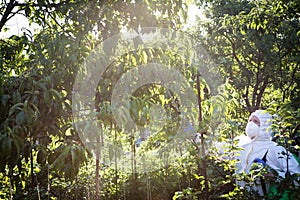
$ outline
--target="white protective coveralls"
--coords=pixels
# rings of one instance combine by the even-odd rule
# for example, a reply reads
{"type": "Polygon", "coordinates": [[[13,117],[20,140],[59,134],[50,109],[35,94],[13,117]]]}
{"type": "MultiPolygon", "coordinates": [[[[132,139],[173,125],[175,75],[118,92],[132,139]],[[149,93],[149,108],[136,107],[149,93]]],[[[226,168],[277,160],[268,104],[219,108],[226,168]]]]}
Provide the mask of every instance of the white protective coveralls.
{"type": "MultiPolygon", "coordinates": [[[[272,116],[264,110],[257,110],[250,115],[249,120],[254,114],[260,120],[260,124],[259,131],[254,138],[251,136],[252,140],[248,137],[245,141],[247,142],[240,141],[241,147],[244,149],[240,152],[240,156],[236,159],[240,160],[237,164],[237,173],[244,171],[248,173],[251,166],[256,158],[263,159],[266,153],[266,165],[272,168],[278,172],[279,176],[284,177],[287,170],[287,156],[282,154],[282,152],[287,152],[285,148],[281,146],[277,146],[277,143],[271,141],[272,137],[271,134],[272,116]]],[[[293,155],[289,153],[290,158],[288,161],[288,169],[291,174],[298,173],[300,174],[300,167],[297,161],[293,156],[293,155]]],[[[261,186],[256,188],[260,194],[263,194],[261,186]]],[[[243,182],[239,182],[240,185],[243,186],[243,182]]]]}

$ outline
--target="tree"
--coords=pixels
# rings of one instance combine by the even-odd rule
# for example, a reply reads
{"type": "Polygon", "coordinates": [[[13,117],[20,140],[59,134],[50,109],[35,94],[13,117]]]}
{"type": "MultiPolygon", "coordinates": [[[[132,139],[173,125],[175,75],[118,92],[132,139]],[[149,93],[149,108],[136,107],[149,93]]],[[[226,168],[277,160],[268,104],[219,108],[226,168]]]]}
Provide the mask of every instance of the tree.
{"type": "Polygon", "coordinates": [[[37,23],[41,29],[35,33],[26,30],[23,35],[8,38],[0,40],[1,58],[1,74],[0,79],[1,83],[0,94],[1,98],[0,139],[1,152],[0,161],[1,171],[5,177],[10,177],[10,197],[14,192],[15,198],[22,197],[24,188],[19,180],[26,181],[25,187],[37,188],[48,169],[54,176],[63,175],[68,180],[73,180],[80,168],[87,160],[86,150],[81,141],[72,123],[73,119],[71,115],[72,91],[74,80],[81,67],[85,57],[98,43],[119,32],[122,28],[135,29],[149,26],[179,28],[183,19],[177,16],[178,11],[185,15],[184,2],[160,2],[152,3],[148,2],[116,1],[105,2],[99,1],[29,1],[19,2],[14,0],[8,1],[2,0],[0,7],[0,31],[6,31],[6,23],[14,16],[20,14],[26,16],[31,23],[37,23]],[[42,170],[39,174],[35,172],[35,168],[42,170]],[[27,173],[25,167],[29,165],[30,169],[27,173]],[[27,180],[30,175],[32,180],[27,180]]]}
{"type": "Polygon", "coordinates": [[[285,101],[293,87],[298,87],[297,80],[299,68],[299,56],[297,55],[299,51],[299,18],[296,13],[299,12],[296,1],[289,1],[289,3],[282,1],[236,1],[219,0],[215,1],[200,1],[208,7],[207,16],[210,21],[204,25],[207,35],[205,39],[207,48],[215,62],[219,64],[224,74],[239,91],[241,99],[244,99],[241,103],[242,107],[250,112],[260,107],[268,107],[269,102],[262,101],[265,92],[269,93],[274,89],[280,89],[282,96],[276,98],[285,101]]]}

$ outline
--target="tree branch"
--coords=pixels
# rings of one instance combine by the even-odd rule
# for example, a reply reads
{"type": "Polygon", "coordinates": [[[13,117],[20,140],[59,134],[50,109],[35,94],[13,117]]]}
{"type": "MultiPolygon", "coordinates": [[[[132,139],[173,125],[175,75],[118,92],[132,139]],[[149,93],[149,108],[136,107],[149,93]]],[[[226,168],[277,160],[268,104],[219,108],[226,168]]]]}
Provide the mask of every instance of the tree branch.
{"type": "Polygon", "coordinates": [[[246,87],[246,91],[244,95],[243,94],[244,98],[248,111],[251,112],[251,107],[249,99],[249,91],[250,81],[249,81],[247,86],[246,87]]]}
{"type": "Polygon", "coordinates": [[[64,5],[66,5],[70,3],[70,0],[65,0],[67,1],[63,1],[58,3],[40,4],[33,4],[27,3],[29,4],[16,2],[16,6],[24,7],[29,5],[35,7],[39,7],[54,8],[58,8],[64,5]]]}
{"type": "Polygon", "coordinates": [[[232,51],[232,55],[233,59],[235,59],[240,67],[246,72],[244,73],[248,75],[246,76],[250,76],[253,74],[250,74],[248,69],[246,67],[238,57],[236,53],[236,48],[235,44],[229,37],[224,34],[222,35],[231,43],[232,51]]]}
{"type": "MultiPolygon", "coordinates": [[[[39,4],[27,3],[21,3],[19,2],[14,0],[10,0],[9,3],[6,4],[6,7],[3,15],[2,16],[0,23],[0,33],[9,19],[13,17],[16,14],[25,9],[25,7],[29,6],[34,7],[43,7],[48,9],[49,8],[57,8],[70,4],[70,0],[63,1],[58,3],[39,4]],[[17,11],[13,13],[14,12],[12,12],[15,7],[19,7],[17,11]]],[[[78,3],[74,3],[72,4],[76,4],[78,3]]]]}
{"type": "Polygon", "coordinates": [[[8,22],[13,16],[15,16],[17,13],[18,15],[20,10],[19,10],[15,12],[11,12],[11,14],[7,19],[8,22]]]}
{"type": "Polygon", "coordinates": [[[261,100],[264,92],[269,82],[269,75],[267,75],[263,80],[263,84],[259,90],[260,91],[258,95],[257,93],[256,106],[255,104],[256,108],[259,108],[260,106],[261,100]]]}
{"type": "Polygon", "coordinates": [[[251,105],[253,108],[253,110],[256,104],[255,99],[256,101],[257,93],[260,81],[259,80],[259,74],[260,70],[259,69],[259,65],[258,67],[258,71],[256,73],[256,77],[255,84],[253,90],[252,97],[252,101],[251,105]]]}
{"type": "MultiPolygon", "coordinates": [[[[284,103],[285,99],[285,95],[286,93],[295,82],[295,77],[296,73],[298,70],[299,65],[296,64],[295,68],[293,70],[290,82],[285,89],[284,86],[281,87],[283,92],[283,96],[282,100],[284,103]]],[[[284,85],[283,83],[282,85],[284,85]]]]}
{"type": "Polygon", "coordinates": [[[16,5],[16,4],[15,0],[10,0],[10,2],[8,3],[3,15],[2,16],[0,23],[0,31],[1,33],[2,29],[6,23],[9,19],[10,18],[9,16],[12,12],[12,11],[16,5]]]}

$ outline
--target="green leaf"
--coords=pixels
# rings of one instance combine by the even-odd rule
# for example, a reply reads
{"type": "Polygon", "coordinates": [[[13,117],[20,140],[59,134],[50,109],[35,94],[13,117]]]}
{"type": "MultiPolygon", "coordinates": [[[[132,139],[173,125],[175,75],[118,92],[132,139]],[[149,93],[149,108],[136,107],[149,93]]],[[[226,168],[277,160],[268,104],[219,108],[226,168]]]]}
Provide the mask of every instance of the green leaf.
{"type": "Polygon", "coordinates": [[[25,16],[28,17],[30,16],[31,12],[31,10],[28,4],[26,4],[25,9],[25,16]]]}
{"type": "Polygon", "coordinates": [[[21,152],[21,148],[22,150],[24,146],[24,140],[22,138],[15,134],[12,134],[13,141],[15,146],[17,150],[17,151],[18,156],[21,152]]]}
{"type": "Polygon", "coordinates": [[[47,105],[47,106],[51,105],[51,101],[50,96],[48,91],[45,91],[43,94],[44,100],[47,105]]]}
{"type": "Polygon", "coordinates": [[[58,100],[62,99],[62,97],[60,93],[56,90],[54,89],[50,89],[50,91],[58,100]]]}
{"type": "Polygon", "coordinates": [[[35,104],[31,103],[30,102],[30,106],[33,107],[34,111],[38,113],[39,114],[40,113],[39,110],[35,104]]]}
{"type": "Polygon", "coordinates": [[[12,102],[15,103],[20,103],[22,100],[21,96],[19,92],[20,91],[17,91],[13,93],[13,97],[12,102]]]}
{"type": "Polygon", "coordinates": [[[46,156],[42,150],[40,150],[37,155],[37,160],[38,164],[43,165],[45,165],[46,161],[46,156]]]}
{"type": "Polygon", "coordinates": [[[14,105],[10,108],[9,112],[9,116],[11,116],[14,112],[16,109],[22,110],[22,108],[21,107],[25,104],[21,103],[18,103],[14,105]]]}
{"type": "Polygon", "coordinates": [[[18,113],[16,117],[16,123],[19,125],[21,125],[25,123],[26,119],[26,114],[22,111],[18,113]]]}
{"type": "Polygon", "coordinates": [[[242,35],[246,35],[246,32],[242,29],[244,28],[240,28],[240,31],[242,35]]]}
{"type": "Polygon", "coordinates": [[[12,139],[8,137],[4,138],[4,139],[1,146],[2,146],[2,150],[1,154],[6,155],[4,156],[9,157],[11,153],[12,147],[12,139]]]}
{"type": "Polygon", "coordinates": [[[78,164],[80,163],[76,163],[76,152],[74,151],[77,151],[73,148],[70,149],[71,155],[71,159],[73,167],[74,166],[77,164],[78,164]]]}
{"type": "Polygon", "coordinates": [[[1,101],[4,107],[5,105],[6,107],[7,100],[8,102],[9,95],[3,95],[1,99],[1,101]]]}
{"type": "Polygon", "coordinates": [[[109,157],[110,161],[113,161],[114,155],[114,145],[110,145],[109,148],[109,157]]]}

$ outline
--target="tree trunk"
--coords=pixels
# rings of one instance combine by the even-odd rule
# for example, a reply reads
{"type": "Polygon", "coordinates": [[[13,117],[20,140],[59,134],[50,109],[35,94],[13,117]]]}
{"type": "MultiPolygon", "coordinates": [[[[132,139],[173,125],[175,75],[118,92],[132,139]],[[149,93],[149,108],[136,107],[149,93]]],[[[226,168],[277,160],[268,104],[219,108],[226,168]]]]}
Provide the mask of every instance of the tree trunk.
{"type": "Polygon", "coordinates": [[[100,137],[98,137],[97,140],[96,151],[95,149],[96,155],[96,165],[95,180],[95,199],[98,200],[99,200],[99,187],[100,189],[99,179],[100,163],[100,154],[99,150],[100,142],[100,137]]]}
{"type": "MultiPolygon", "coordinates": [[[[207,169],[205,155],[204,136],[205,132],[202,131],[201,134],[201,145],[202,163],[204,180],[205,190],[205,199],[208,199],[209,197],[208,183],[207,174],[206,167],[207,169]]],[[[197,93],[198,101],[198,106],[199,112],[198,121],[200,126],[201,126],[202,120],[202,114],[201,97],[200,79],[200,74],[198,71],[197,73],[196,79],[197,83],[197,89],[198,95],[197,93]]],[[[198,165],[198,169],[200,166],[201,165],[198,165]]],[[[197,150],[200,151],[200,149],[197,150]]],[[[199,168],[198,170],[200,170],[199,168]]]]}

